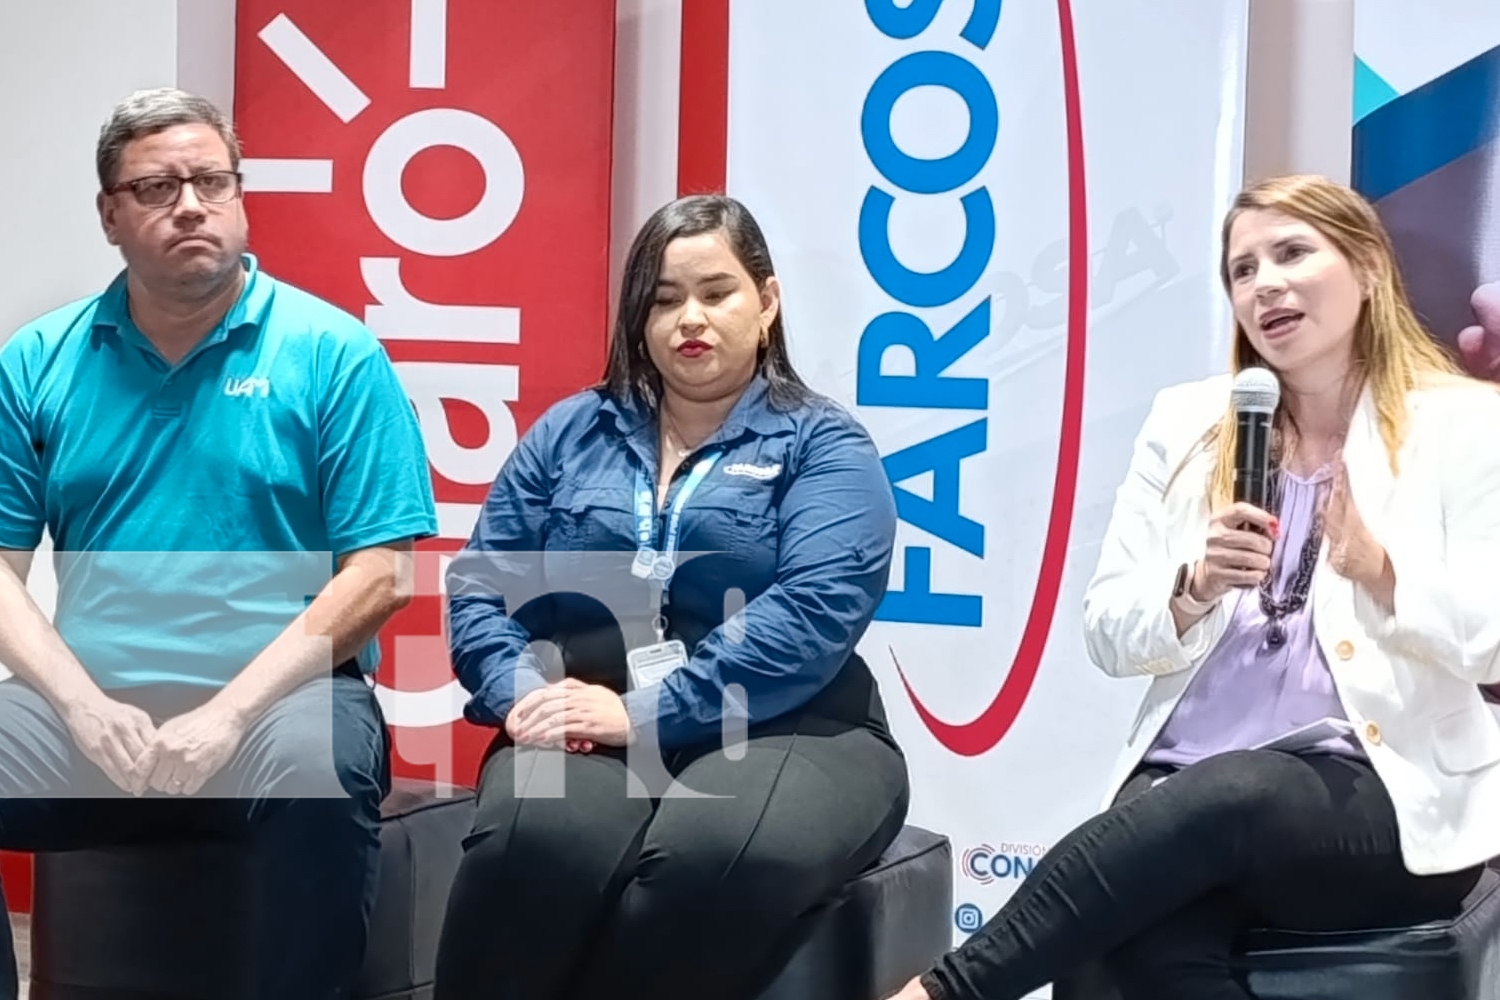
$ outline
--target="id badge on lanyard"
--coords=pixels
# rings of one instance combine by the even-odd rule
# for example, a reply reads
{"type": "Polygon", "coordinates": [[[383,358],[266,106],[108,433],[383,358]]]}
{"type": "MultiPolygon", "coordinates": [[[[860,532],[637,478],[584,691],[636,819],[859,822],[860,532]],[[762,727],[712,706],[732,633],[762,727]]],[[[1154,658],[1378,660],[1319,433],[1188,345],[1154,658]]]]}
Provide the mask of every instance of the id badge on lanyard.
{"type": "MultiPolygon", "coordinates": [[[[643,470],[638,469],[635,498],[638,548],[632,564],[632,574],[638,578],[651,581],[660,588],[664,604],[666,591],[675,572],[682,511],[690,498],[717,462],[720,453],[712,452],[700,458],[679,490],[669,512],[663,545],[659,548],[655,545],[655,493],[643,470]]],[[[629,650],[626,657],[632,689],[639,689],[659,683],[680,667],[686,665],[688,658],[684,644],[679,640],[665,638],[665,621],[659,613],[654,623],[657,643],[629,650]]]]}

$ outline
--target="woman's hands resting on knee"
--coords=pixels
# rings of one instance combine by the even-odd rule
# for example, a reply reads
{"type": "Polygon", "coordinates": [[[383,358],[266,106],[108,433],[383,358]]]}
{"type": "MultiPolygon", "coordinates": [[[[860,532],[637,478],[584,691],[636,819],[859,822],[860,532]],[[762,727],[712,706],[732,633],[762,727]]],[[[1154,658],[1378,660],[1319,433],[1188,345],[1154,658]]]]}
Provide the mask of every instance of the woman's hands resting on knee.
{"type": "Polygon", "coordinates": [[[561,746],[570,752],[590,752],[596,745],[624,746],[633,740],[633,731],[623,702],[617,693],[601,685],[589,685],[572,677],[533,691],[517,702],[506,716],[505,729],[517,745],[561,746]]]}

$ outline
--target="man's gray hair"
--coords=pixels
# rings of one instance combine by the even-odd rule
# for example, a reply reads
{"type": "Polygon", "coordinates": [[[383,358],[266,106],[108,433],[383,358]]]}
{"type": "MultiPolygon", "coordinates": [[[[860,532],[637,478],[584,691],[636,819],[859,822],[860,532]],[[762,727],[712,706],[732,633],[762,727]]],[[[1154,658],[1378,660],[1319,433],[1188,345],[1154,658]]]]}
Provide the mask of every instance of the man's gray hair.
{"type": "Polygon", "coordinates": [[[107,189],[117,182],[117,174],[124,149],[132,141],[179,125],[202,124],[214,128],[228,147],[231,169],[239,170],[241,155],[239,142],[230,119],[207,99],[172,87],[137,91],[117,105],[101,130],[96,151],[96,165],[101,189],[107,189]]]}

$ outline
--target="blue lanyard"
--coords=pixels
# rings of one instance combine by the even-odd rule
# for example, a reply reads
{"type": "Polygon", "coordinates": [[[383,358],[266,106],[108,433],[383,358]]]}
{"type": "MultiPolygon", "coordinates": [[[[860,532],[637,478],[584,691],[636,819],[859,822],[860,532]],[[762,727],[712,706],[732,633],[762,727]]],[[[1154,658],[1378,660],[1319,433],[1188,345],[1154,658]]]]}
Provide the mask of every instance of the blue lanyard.
{"type": "Polygon", "coordinates": [[[643,467],[638,467],[636,475],[636,507],[638,548],[631,572],[641,579],[650,578],[659,581],[664,588],[675,573],[675,565],[682,512],[692,494],[707,476],[722,454],[719,450],[703,455],[695,464],[686,480],[679,489],[669,515],[665,544],[659,552],[655,547],[655,493],[653,485],[648,481],[643,467]]]}

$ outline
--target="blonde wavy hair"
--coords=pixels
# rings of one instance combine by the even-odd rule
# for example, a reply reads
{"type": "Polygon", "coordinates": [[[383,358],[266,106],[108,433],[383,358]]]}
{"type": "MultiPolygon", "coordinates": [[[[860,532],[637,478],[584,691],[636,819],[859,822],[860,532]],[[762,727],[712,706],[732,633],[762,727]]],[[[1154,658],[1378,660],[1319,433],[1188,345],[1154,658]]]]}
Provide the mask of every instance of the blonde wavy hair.
{"type": "MultiPolygon", "coordinates": [[[[1324,236],[1351,263],[1369,290],[1357,320],[1354,345],[1355,366],[1364,385],[1369,387],[1378,415],[1379,430],[1394,474],[1399,471],[1397,457],[1408,426],[1407,394],[1416,387],[1448,379],[1465,380],[1452,356],[1429,336],[1410,304],[1396,261],[1390,238],[1371,204],[1350,188],[1317,175],[1285,175],[1263,180],[1242,190],[1224,219],[1221,235],[1220,277],[1227,294],[1231,285],[1228,263],[1230,233],[1239,216],[1249,210],[1273,210],[1308,224],[1324,236]]],[[[1216,454],[1207,492],[1214,509],[1230,502],[1233,494],[1236,422],[1232,407],[1199,443],[1216,454]]],[[[1250,366],[1272,367],[1256,352],[1244,329],[1236,320],[1231,365],[1235,374],[1250,366]]],[[[1274,425],[1283,441],[1292,422],[1283,408],[1278,408],[1274,425]]]]}

